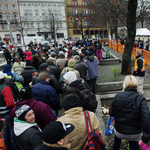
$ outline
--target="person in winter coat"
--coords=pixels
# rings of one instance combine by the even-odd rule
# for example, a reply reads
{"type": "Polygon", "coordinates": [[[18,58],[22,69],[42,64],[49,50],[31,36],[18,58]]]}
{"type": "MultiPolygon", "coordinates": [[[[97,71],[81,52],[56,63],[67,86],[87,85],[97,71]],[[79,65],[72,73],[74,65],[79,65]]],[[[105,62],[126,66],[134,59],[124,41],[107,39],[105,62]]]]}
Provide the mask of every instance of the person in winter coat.
{"type": "Polygon", "coordinates": [[[16,61],[18,61],[14,63],[12,67],[13,71],[13,72],[17,72],[19,74],[23,71],[26,66],[25,62],[22,62],[20,56],[17,56],[16,61]]]}
{"type": "Polygon", "coordinates": [[[7,62],[7,64],[11,66],[11,55],[8,49],[8,47],[6,47],[4,51],[5,58],[7,62]]]}
{"type": "Polygon", "coordinates": [[[29,51],[27,52],[26,53],[26,60],[25,58],[26,62],[28,60],[30,60],[31,63],[32,61],[32,55],[30,51],[29,51]]]}
{"type": "Polygon", "coordinates": [[[96,51],[96,55],[99,61],[100,60],[102,59],[102,55],[101,46],[98,42],[96,45],[97,45],[96,51]]]}
{"type": "Polygon", "coordinates": [[[38,68],[41,64],[42,63],[39,58],[39,56],[40,55],[37,54],[33,55],[32,67],[33,66],[37,71],[38,69],[38,68]]]}
{"type": "Polygon", "coordinates": [[[63,51],[60,51],[59,54],[59,59],[57,59],[56,64],[56,66],[58,66],[63,70],[65,68],[65,64],[67,60],[67,58],[65,58],[65,55],[63,51]]]}
{"type": "Polygon", "coordinates": [[[13,108],[14,107],[15,107],[14,99],[11,88],[6,85],[5,82],[7,74],[6,74],[2,72],[0,72],[0,117],[1,119],[5,119],[6,121],[6,125],[7,125],[5,129],[4,128],[4,133],[3,135],[4,139],[7,149],[8,150],[13,150],[11,149],[17,150],[16,144],[14,143],[13,138],[12,129],[12,125],[10,123],[10,113],[13,108]]]}
{"type": "Polygon", "coordinates": [[[20,56],[23,61],[24,59],[23,57],[24,53],[23,55],[23,51],[19,46],[17,50],[19,56],[20,56]]]}
{"type": "MultiPolygon", "coordinates": [[[[61,92],[60,85],[58,81],[54,75],[49,72],[49,68],[47,63],[42,63],[39,67],[39,73],[46,72],[49,76],[50,80],[49,81],[49,85],[50,85],[58,92],[56,93],[60,93],[61,92]]],[[[38,75],[40,74],[38,74],[35,76],[34,77],[32,81],[33,86],[35,84],[37,84],[38,75]]]]}
{"type": "Polygon", "coordinates": [[[21,75],[22,75],[24,79],[24,83],[23,86],[29,86],[29,84],[32,80],[32,75],[34,72],[38,72],[37,71],[33,66],[32,67],[30,62],[29,67],[27,63],[26,62],[26,67],[24,69],[21,73],[21,75]]]}
{"type": "Polygon", "coordinates": [[[143,94],[143,85],[145,73],[145,61],[141,53],[141,51],[137,51],[136,61],[135,62],[133,74],[136,78],[138,82],[138,92],[141,94],[143,94]]]}
{"type": "Polygon", "coordinates": [[[19,93],[20,97],[20,102],[17,102],[15,107],[12,110],[10,116],[10,122],[13,126],[14,117],[16,117],[15,112],[16,107],[21,106],[25,104],[31,107],[33,110],[35,114],[35,121],[42,131],[44,127],[51,122],[56,120],[57,118],[54,114],[50,107],[46,104],[40,101],[38,101],[33,98],[32,89],[28,87],[24,87],[19,93]]]}
{"type": "Polygon", "coordinates": [[[15,111],[16,117],[14,119],[14,125],[13,129],[14,133],[14,139],[21,150],[32,150],[42,143],[41,134],[41,130],[37,125],[35,122],[35,116],[34,112],[31,107],[25,104],[24,105],[16,107],[15,111]]]}
{"type": "Polygon", "coordinates": [[[75,54],[74,58],[76,62],[75,67],[76,70],[79,71],[80,75],[81,78],[85,80],[83,81],[86,81],[86,76],[87,74],[86,67],[81,61],[80,56],[76,55],[75,54]]]}
{"type": "Polygon", "coordinates": [[[98,70],[98,66],[99,62],[96,57],[92,56],[85,56],[82,60],[83,64],[86,66],[87,70],[87,77],[86,79],[88,80],[86,80],[88,84],[89,84],[91,88],[93,93],[96,94],[97,91],[96,86],[96,80],[99,75],[98,70]]]}
{"type": "Polygon", "coordinates": [[[76,70],[75,69],[75,59],[71,58],[68,63],[68,67],[65,67],[62,71],[60,75],[59,82],[61,83],[61,87],[63,90],[65,86],[65,82],[63,81],[65,81],[63,77],[65,74],[66,73],[70,71],[74,71],[78,72],[78,74],[80,73],[76,70]]]}
{"type": "Polygon", "coordinates": [[[45,127],[42,133],[42,136],[43,144],[37,147],[35,150],[69,150],[71,146],[70,142],[69,144],[68,141],[68,134],[69,134],[74,130],[74,126],[71,124],[63,124],[63,123],[59,121],[55,121],[53,122],[52,122],[45,127]]]}
{"type": "Polygon", "coordinates": [[[138,84],[136,79],[133,75],[128,75],[127,77],[126,75],[123,85],[123,92],[118,93],[115,97],[113,101],[109,110],[109,114],[114,117],[115,123],[115,131],[114,129],[115,135],[113,150],[119,150],[121,142],[121,138],[129,141],[130,150],[139,150],[138,140],[139,142],[142,138],[143,142],[147,143],[150,136],[149,134],[150,132],[149,127],[150,121],[149,110],[145,97],[137,93],[138,84]]]}
{"type": "Polygon", "coordinates": [[[55,76],[58,81],[59,81],[59,77],[61,72],[62,71],[60,67],[56,66],[56,59],[52,57],[48,58],[50,59],[47,59],[46,63],[48,64],[49,68],[49,72],[55,76]]]}
{"type": "Polygon", "coordinates": [[[60,102],[57,94],[55,89],[51,86],[49,84],[50,77],[49,76],[46,72],[42,72],[44,73],[40,73],[38,77],[38,81],[37,79],[38,84],[35,84],[32,89],[32,92],[34,97],[37,101],[41,101],[46,104],[50,106],[56,113],[57,114],[58,114],[58,110],[60,106],[60,102]]]}
{"type": "MultiPolygon", "coordinates": [[[[71,143],[71,148],[69,149],[79,150],[83,150],[83,148],[85,144],[88,137],[88,134],[85,119],[83,111],[83,107],[82,109],[80,102],[80,98],[77,95],[73,94],[69,94],[65,96],[62,101],[62,105],[65,110],[64,114],[66,114],[58,119],[58,121],[60,121],[64,123],[64,124],[67,123],[73,124],[75,128],[68,136],[68,142],[71,143]]],[[[98,120],[95,114],[94,113],[89,111],[90,118],[91,122],[91,124],[93,132],[98,131],[102,136],[102,131],[98,120]]]]}
{"type": "Polygon", "coordinates": [[[34,46],[32,46],[31,51],[32,55],[36,54],[36,52],[34,46]]]}
{"type": "Polygon", "coordinates": [[[77,95],[78,97],[80,94],[80,92],[78,91],[84,90],[86,88],[90,90],[91,92],[91,89],[89,85],[82,79],[78,79],[76,75],[73,71],[70,71],[68,72],[63,76],[65,80],[66,85],[67,85],[65,89],[64,90],[63,97],[64,97],[69,94],[72,93],[77,95]]]}

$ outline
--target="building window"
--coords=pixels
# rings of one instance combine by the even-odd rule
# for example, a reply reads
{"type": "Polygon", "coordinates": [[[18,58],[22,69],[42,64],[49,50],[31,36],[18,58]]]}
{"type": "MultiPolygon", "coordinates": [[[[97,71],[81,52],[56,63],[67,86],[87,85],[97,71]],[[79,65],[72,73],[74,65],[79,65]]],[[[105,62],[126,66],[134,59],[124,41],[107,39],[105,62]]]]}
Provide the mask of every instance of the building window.
{"type": "Polygon", "coordinates": [[[25,4],[24,4],[23,8],[25,9],[23,10],[27,10],[27,8],[25,4]]]}
{"type": "Polygon", "coordinates": [[[31,28],[34,28],[34,24],[32,22],[31,24],[31,28]]]}
{"type": "Polygon", "coordinates": [[[15,13],[13,14],[14,20],[17,20],[17,14],[15,13]]]}
{"type": "Polygon", "coordinates": [[[43,13],[42,17],[45,21],[46,18],[45,13],[44,15],[43,13]]]}
{"type": "Polygon", "coordinates": [[[62,27],[62,23],[60,23],[60,27],[62,27]]]}
{"type": "Polygon", "coordinates": [[[58,28],[59,24],[57,23],[56,22],[55,27],[58,28]]]}
{"type": "Polygon", "coordinates": [[[40,23],[37,23],[37,28],[40,28],[40,23]]]}
{"type": "Polygon", "coordinates": [[[62,19],[62,15],[60,13],[59,15],[59,19],[61,20],[62,19]]]}
{"type": "Polygon", "coordinates": [[[29,28],[29,24],[27,22],[26,27],[27,28],[29,28]]]}
{"type": "Polygon", "coordinates": [[[52,14],[49,14],[49,18],[51,21],[52,17],[52,14]]]}
{"type": "Polygon", "coordinates": [[[83,5],[87,5],[87,1],[85,0],[83,0],[83,5]]]}
{"type": "Polygon", "coordinates": [[[12,5],[13,10],[16,10],[15,4],[12,5]]]}
{"type": "Polygon", "coordinates": [[[84,19],[84,25],[87,26],[88,24],[88,19],[84,19]]]}
{"type": "Polygon", "coordinates": [[[77,0],[72,0],[72,5],[77,5],[77,0]]]}
{"type": "Polygon", "coordinates": [[[86,14],[88,14],[88,9],[86,9],[86,14]]]}
{"type": "Polygon", "coordinates": [[[46,23],[43,23],[43,27],[46,28],[46,23]]]}
{"type": "Polygon", "coordinates": [[[64,38],[64,33],[57,33],[57,38],[64,38]]]}
{"type": "Polygon", "coordinates": [[[73,30],[73,34],[76,35],[76,34],[80,34],[80,30],[73,30]]]}
{"type": "Polygon", "coordinates": [[[39,15],[37,13],[36,15],[36,19],[39,19],[39,15]]]}
{"type": "Polygon", "coordinates": [[[4,30],[5,30],[5,25],[1,25],[1,29],[4,30]]]}
{"type": "Polygon", "coordinates": [[[73,7],[72,12],[73,10],[73,14],[77,14],[78,13],[78,9],[74,9],[73,7]]]}
{"type": "Polygon", "coordinates": [[[30,10],[32,10],[31,7],[30,3],[28,6],[29,11],[30,10]]]}
{"type": "Polygon", "coordinates": [[[57,14],[55,14],[55,19],[58,19],[57,14]]]}
{"type": "Polygon", "coordinates": [[[86,13],[86,10],[84,8],[83,10],[83,15],[87,14],[86,13]]]}
{"type": "Polygon", "coordinates": [[[0,6],[0,10],[2,10],[1,5],[0,6]]]}
{"type": "Polygon", "coordinates": [[[36,4],[35,6],[35,10],[38,10],[38,6],[36,4]]]}
{"type": "Polygon", "coordinates": [[[55,4],[54,6],[54,10],[57,10],[57,6],[55,4]]]}
{"type": "Polygon", "coordinates": [[[32,14],[29,15],[30,19],[34,19],[33,18],[32,14]]]}
{"type": "Polygon", "coordinates": [[[51,10],[51,6],[49,4],[48,6],[48,10],[51,10]]]}
{"type": "Polygon", "coordinates": [[[3,19],[3,14],[1,12],[0,17],[0,21],[4,20],[3,19]]]}
{"type": "Polygon", "coordinates": [[[59,4],[58,6],[58,10],[61,10],[61,6],[59,4]]]}
{"type": "Polygon", "coordinates": [[[77,26],[78,26],[78,18],[74,18],[74,25],[77,26]]]}
{"type": "Polygon", "coordinates": [[[24,15],[26,20],[27,18],[28,20],[28,15],[27,14],[24,15]]]}
{"type": "Polygon", "coordinates": [[[41,5],[41,10],[45,10],[44,7],[44,5],[41,5]]]}

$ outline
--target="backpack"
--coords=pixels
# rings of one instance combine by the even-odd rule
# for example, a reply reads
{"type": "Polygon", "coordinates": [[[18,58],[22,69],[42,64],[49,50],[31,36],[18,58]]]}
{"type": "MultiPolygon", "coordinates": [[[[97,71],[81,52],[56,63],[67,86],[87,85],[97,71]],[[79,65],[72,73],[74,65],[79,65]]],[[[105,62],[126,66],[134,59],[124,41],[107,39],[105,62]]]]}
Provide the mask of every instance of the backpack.
{"type": "Polygon", "coordinates": [[[87,128],[88,134],[88,139],[85,144],[83,150],[106,150],[105,145],[105,144],[102,139],[100,133],[97,131],[93,132],[92,129],[90,118],[89,113],[88,111],[84,111],[84,114],[87,128]]]}
{"type": "Polygon", "coordinates": [[[95,94],[88,89],[84,89],[80,91],[78,90],[79,91],[79,95],[81,102],[81,104],[84,110],[87,110],[95,112],[97,107],[97,102],[95,94]]]}

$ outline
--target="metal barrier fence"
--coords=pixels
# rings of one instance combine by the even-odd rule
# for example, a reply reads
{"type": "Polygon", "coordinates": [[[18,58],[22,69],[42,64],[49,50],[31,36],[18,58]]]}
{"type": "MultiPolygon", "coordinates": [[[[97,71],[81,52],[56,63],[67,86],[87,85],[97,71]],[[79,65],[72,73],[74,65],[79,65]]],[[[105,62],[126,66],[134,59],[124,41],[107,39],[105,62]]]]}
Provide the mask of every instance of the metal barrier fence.
{"type": "MultiPolygon", "coordinates": [[[[141,51],[142,54],[145,60],[145,62],[148,66],[149,64],[148,68],[147,66],[146,69],[150,68],[150,56],[150,52],[143,49],[138,48],[134,48],[133,46],[132,57],[133,58],[137,57],[136,56],[137,51],[141,51]]],[[[120,44],[120,41],[118,41],[118,45],[117,47],[117,43],[116,40],[112,40],[114,41],[109,41],[109,47],[114,50],[117,50],[115,51],[121,54],[124,52],[125,46],[126,45],[120,44]],[[116,48],[118,47],[118,49],[116,48]]]]}

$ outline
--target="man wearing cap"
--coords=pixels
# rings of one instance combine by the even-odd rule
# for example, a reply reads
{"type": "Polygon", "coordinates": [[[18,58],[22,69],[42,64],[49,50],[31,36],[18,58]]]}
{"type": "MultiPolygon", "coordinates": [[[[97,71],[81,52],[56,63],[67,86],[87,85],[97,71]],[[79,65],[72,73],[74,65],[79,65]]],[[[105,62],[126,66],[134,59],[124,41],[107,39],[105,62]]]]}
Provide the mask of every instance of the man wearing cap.
{"type": "Polygon", "coordinates": [[[14,143],[12,139],[13,138],[12,131],[12,125],[10,123],[10,115],[11,109],[15,106],[14,99],[12,92],[10,88],[11,87],[6,86],[4,82],[5,82],[6,79],[4,78],[8,75],[2,72],[0,72],[0,118],[2,118],[6,120],[6,124],[7,126],[4,130],[4,135],[3,133],[5,143],[7,148],[7,150],[11,150],[16,148],[14,143]]]}
{"type": "Polygon", "coordinates": [[[70,149],[71,145],[72,144],[68,143],[68,134],[70,134],[74,129],[74,125],[70,124],[71,123],[63,124],[62,122],[58,121],[54,121],[54,122],[49,123],[44,129],[42,133],[42,136],[43,144],[34,149],[35,150],[66,150],[70,149]]]}
{"type": "MultiPolygon", "coordinates": [[[[62,101],[62,105],[65,110],[64,114],[66,114],[58,119],[58,121],[60,121],[64,123],[64,124],[67,123],[73,124],[75,128],[73,132],[69,134],[68,139],[69,141],[67,142],[71,143],[71,149],[74,150],[83,150],[83,148],[88,137],[88,134],[85,119],[83,111],[83,108],[81,106],[80,99],[77,95],[73,94],[69,94],[65,96],[62,101]]],[[[89,111],[89,112],[91,123],[92,128],[93,132],[97,131],[102,134],[102,131],[98,120],[95,114],[94,113],[89,111]]]]}
{"type": "Polygon", "coordinates": [[[63,70],[65,68],[65,64],[68,59],[64,57],[66,56],[65,55],[63,51],[60,51],[59,54],[59,59],[57,59],[56,64],[58,66],[63,70]]]}

